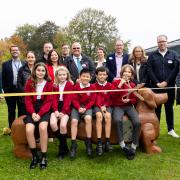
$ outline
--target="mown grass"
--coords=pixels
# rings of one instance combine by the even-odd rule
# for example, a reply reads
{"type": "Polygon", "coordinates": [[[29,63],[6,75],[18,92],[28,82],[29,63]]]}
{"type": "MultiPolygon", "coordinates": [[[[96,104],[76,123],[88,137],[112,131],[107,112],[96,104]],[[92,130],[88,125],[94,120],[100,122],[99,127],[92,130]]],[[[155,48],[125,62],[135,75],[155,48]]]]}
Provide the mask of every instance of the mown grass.
{"type": "MultiPolygon", "coordinates": [[[[56,156],[57,154],[57,141],[49,143],[48,156],[48,160],[49,164],[47,169],[41,172],[38,167],[34,170],[29,170],[29,160],[24,160],[18,159],[12,154],[13,144],[10,136],[4,136],[1,132],[0,139],[0,180],[9,179],[19,180],[24,179],[66,179],[76,179],[80,180],[89,179],[93,180],[94,179],[100,180],[109,179],[136,179],[140,180],[153,179],[167,180],[172,179],[180,179],[180,139],[175,139],[167,135],[166,122],[165,124],[164,112],[162,115],[161,127],[161,131],[160,136],[157,142],[158,144],[163,150],[162,154],[157,154],[151,155],[144,153],[140,150],[137,151],[137,155],[133,161],[128,161],[123,155],[120,150],[118,146],[115,146],[113,153],[106,154],[101,157],[95,157],[91,159],[87,158],[84,150],[84,146],[83,142],[78,141],[78,155],[76,159],[72,161],[68,158],[66,158],[62,161],[57,160],[56,156]]],[[[6,105],[3,100],[0,104],[0,130],[2,131],[3,127],[7,127],[7,109],[6,105]]],[[[180,107],[175,106],[175,126],[178,133],[180,133],[180,111],[180,107]]]]}

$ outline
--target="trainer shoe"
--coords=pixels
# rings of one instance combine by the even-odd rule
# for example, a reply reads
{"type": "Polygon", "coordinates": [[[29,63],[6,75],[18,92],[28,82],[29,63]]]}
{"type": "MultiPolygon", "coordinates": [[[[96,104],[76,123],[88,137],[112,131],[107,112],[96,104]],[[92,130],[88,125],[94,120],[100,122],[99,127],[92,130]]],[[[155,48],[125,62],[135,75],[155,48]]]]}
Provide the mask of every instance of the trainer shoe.
{"type": "Polygon", "coordinates": [[[169,131],[168,134],[175,138],[180,138],[180,136],[178,134],[177,135],[173,129],[169,131]]]}

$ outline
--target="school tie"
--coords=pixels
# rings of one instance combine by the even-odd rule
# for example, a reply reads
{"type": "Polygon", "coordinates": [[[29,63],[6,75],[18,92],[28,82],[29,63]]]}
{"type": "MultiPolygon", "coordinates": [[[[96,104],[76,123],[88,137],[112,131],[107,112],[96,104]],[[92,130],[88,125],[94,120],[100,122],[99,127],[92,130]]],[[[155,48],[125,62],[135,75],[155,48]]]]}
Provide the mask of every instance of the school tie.
{"type": "Polygon", "coordinates": [[[80,60],[77,56],[76,60],[77,58],[77,66],[79,73],[82,69],[82,66],[80,62],[80,60]]]}

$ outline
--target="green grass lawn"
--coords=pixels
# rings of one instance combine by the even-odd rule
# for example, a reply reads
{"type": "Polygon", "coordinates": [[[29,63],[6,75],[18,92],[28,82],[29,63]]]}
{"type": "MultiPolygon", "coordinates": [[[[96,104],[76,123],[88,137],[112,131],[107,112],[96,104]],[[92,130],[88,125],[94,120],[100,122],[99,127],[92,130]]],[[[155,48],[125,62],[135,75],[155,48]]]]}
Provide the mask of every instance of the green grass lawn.
{"type": "MultiPolygon", "coordinates": [[[[18,159],[12,154],[13,144],[10,136],[6,136],[2,135],[2,131],[3,127],[7,127],[7,110],[5,102],[0,102],[0,132],[1,130],[0,139],[0,180],[9,179],[68,179],[95,179],[99,180],[114,179],[160,179],[164,180],[173,179],[180,179],[180,139],[175,139],[167,135],[166,123],[165,122],[164,113],[162,114],[161,127],[161,131],[160,136],[158,140],[158,145],[162,148],[163,152],[159,154],[155,154],[151,155],[141,152],[139,149],[135,158],[133,161],[129,161],[125,158],[121,152],[119,147],[115,145],[113,153],[105,154],[101,157],[94,156],[94,158],[90,159],[86,157],[84,145],[80,140],[78,143],[78,155],[76,159],[72,161],[68,158],[66,158],[62,161],[56,160],[57,150],[57,141],[49,143],[48,156],[48,167],[46,170],[40,171],[38,167],[34,170],[29,170],[29,166],[30,160],[24,160],[18,159]]],[[[180,135],[180,107],[175,106],[175,124],[176,130],[180,135]]]]}

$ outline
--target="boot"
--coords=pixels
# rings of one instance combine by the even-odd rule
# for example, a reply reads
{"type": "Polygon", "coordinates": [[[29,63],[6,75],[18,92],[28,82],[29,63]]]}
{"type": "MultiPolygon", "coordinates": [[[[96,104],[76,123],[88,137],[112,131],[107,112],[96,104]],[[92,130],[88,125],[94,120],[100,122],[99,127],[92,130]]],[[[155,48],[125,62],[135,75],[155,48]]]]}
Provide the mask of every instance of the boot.
{"type": "Polygon", "coordinates": [[[86,152],[88,156],[92,156],[93,150],[91,140],[92,139],[88,138],[87,139],[85,142],[86,148],[86,152]]]}
{"type": "Polygon", "coordinates": [[[113,150],[113,149],[112,145],[111,145],[109,140],[105,142],[105,151],[108,152],[112,152],[113,150]]]}
{"type": "Polygon", "coordinates": [[[97,144],[96,150],[96,154],[99,156],[101,156],[103,153],[103,148],[102,141],[99,141],[97,144]]]}
{"type": "Polygon", "coordinates": [[[64,157],[68,154],[69,150],[67,145],[66,134],[60,134],[60,143],[58,157],[60,160],[64,159],[64,157]]]}
{"type": "Polygon", "coordinates": [[[35,169],[38,163],[38,157],[37,152],[37,148],[31,148],[30,151],[31,149],[32,156],[32,160],[30,164],[30,169],[35,169]]]}
{"type": "Polygon", "coordinates": [[[76,157],[77,149],[77,145],[76,140],[72,140],[72,142],[70,150],[70,158],[73,159],[76,157]]]}
{"type": "Polygon", "coordinates": [[[47,161],[46,152],[42,152],[42,158],[40,162],[40,169],[42,170],[46,168],[47,166],[47,161]]]}

